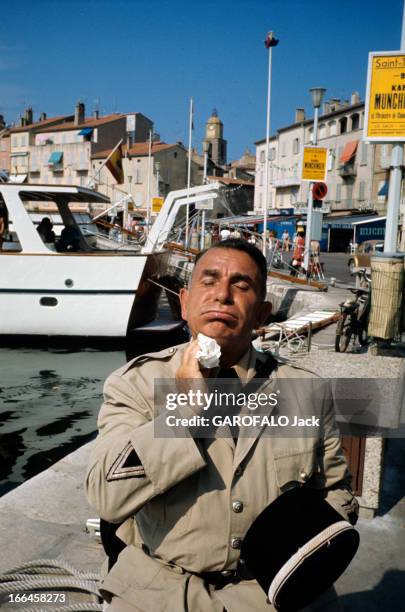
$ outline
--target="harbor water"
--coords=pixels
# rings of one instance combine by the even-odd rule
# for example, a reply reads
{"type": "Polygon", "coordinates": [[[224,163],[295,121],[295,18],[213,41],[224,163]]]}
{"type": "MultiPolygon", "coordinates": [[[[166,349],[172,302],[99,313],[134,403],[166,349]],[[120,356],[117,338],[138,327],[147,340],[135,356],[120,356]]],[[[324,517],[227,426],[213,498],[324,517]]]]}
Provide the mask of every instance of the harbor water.
{"type": "Polygon", "coordinates": [[[113,350],[76,349],[0,348],[0,496],[38,473],[46,469],[67,454],[75,450],[95,436],[97,415],[101,404],[103,383],[108,374],[125,363],[125,351],[113,350]]]}

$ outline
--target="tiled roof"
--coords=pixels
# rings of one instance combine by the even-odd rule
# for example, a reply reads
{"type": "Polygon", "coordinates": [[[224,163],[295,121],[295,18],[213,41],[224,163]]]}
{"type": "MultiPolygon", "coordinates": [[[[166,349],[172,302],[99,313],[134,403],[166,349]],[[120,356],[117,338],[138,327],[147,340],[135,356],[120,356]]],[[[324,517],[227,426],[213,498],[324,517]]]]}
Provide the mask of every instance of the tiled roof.
{"type": "MultiPolygon", "coordinates": [[[[149,142],[147,141],[145,142],[135,143],[128,149],[126,145],[122,147],[124,156],[127,153],[132,156],[137,157],[148,156],[149,152],[149,142]]],[[[169,144],[162,142],[153,142],[152,145],[152,154],[178,146],[182,146],[177,143],[173,144],[169,144]]],[[[92,155],[92,159],[106,159],[113,149],[103,151],[99,152],[92,155]]]]}
{"type": "Polygon", "coordinates": [[[58,116],[42,120],[43,121],[38,121],[28,125],[15,127],[10,129],[11,133],[31,131],[32,129],[37,131],[43,127],[46,127],[53,123],[57,122],[59,126],[59,122],[65,122],[64,126],[65,125],[74,118],[74,115],[61,115],[63,116],[58,116]]]}
{"type": "Polygon", "coordinates": [[[118,120],[126,117],[126,115],[120,114],[113,114],[105,116],[96,119],[92,117],[85,118],[84,122],[77,124],[73,121],[71,121],[41,130],[37,130],[45,133],[57,131],[78,130],[85,129],[83,128],[97,127],[103,124],[118,120]]]}

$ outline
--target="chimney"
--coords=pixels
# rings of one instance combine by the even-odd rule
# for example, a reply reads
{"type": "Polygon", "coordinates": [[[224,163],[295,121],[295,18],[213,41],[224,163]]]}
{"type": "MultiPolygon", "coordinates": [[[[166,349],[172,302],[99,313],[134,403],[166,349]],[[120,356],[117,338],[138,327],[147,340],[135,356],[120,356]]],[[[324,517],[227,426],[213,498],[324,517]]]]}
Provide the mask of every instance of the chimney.
{"type": "Polygon", "coordinates": [[[31,107],[30,107],[25,110],[25,124],[27,125],[31,125],[33,122],[33,111],[31,107]]]}
{"type": "Polygon", "coordinates": [[[305,121],[305,110],[302,108],[297,108],[295,114],[295,123],[305,121]]]}
{"type": "Polygon", "coordinates": [[[358,92],[353,92],[351,95],[351,102],[350,100],[351,105],[354,105],[360,103],[360,96],[358,92]]]}
{"type": "Polygon", "coordinates": [[[74,120],[76,125],[79,125],[84,123],[85,117],[85,107],[84,103],[80,102],[79,101],[76,105],[75,110],[75,118],[74,120]]]}
{"type": "Polygon", "coordinates": [[[42,112],[40,115],[40,116],[39,120],[41,121],[45,121],[47,118],[47,116],[45,112],[42,112]]]}
{"type": "Polygon", "coordinates": [[[331,106],[330,102],[325,102],[323,105],[323,113],[321,114],[327,114],[331,112],[331,106]]]}
{"type": "Polygon", "coordinates": [[[331,98],[330,101],[330,110],[333,111],[334,111],[341,107],[340,98],[331,98]]]}
{"type": "Polygon", "coordinates": [[[99,110],[94,110],[93,113],[93,118],[97,120],[98,118],[99,120],[99,110]]]}

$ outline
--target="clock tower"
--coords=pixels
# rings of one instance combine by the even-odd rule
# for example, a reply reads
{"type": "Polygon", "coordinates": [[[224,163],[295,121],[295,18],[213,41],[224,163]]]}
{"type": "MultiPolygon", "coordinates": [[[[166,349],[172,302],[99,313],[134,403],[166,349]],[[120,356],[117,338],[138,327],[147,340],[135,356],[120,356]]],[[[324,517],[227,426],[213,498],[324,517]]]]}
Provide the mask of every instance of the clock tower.
{"type": "Polygon", "coordinates": [[[215,164],[219,166],[226,164],[227,154],[227,141],[223,139],[223,124],[218,116],[217,110],[214,109],[211,116],[206,123],[206,128],[204,142],[209,145],[208,152],[208,156],[212,161],[215,164]]]}

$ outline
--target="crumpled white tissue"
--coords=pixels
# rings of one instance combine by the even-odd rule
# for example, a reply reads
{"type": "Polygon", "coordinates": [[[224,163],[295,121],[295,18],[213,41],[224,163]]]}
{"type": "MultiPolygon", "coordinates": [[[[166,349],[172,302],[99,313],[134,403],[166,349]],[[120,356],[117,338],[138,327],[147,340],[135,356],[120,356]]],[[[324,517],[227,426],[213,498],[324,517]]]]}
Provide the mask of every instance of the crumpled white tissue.
{"type": "Polygon", "coordinates": [[[221,348],[214,338],[213,339],[199,332],[197,338],[199,346],[199,350],[196,355],[197,358],[201,366],[208,369],[213,368],[219,366],[219,364],[221,353],[221,348]]]}

